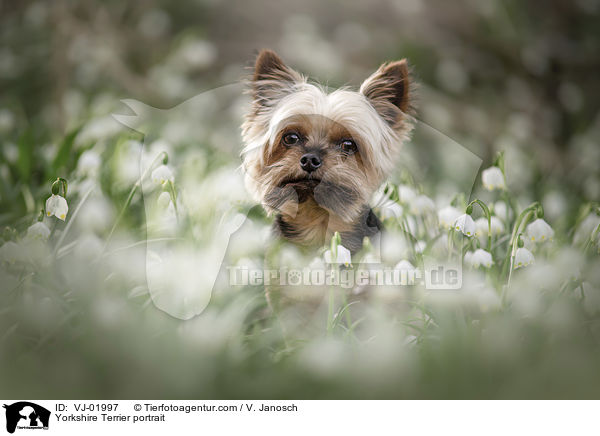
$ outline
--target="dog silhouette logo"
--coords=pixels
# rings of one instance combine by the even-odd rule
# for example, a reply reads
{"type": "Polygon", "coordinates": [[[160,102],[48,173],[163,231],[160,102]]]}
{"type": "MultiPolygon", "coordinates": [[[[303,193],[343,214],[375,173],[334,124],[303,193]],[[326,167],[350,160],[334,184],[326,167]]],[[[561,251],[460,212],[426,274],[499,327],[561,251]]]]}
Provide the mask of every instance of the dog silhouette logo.
{"type": "Polygon", "coordinates": [[[22,429],[48,429],[49,425],[49,420],[51,412],[45,408],[32,402],[21,401],[8,405],[2,405],[6,410],[6,428],[9,433],[14,433],[17,428],[22,429]]]}

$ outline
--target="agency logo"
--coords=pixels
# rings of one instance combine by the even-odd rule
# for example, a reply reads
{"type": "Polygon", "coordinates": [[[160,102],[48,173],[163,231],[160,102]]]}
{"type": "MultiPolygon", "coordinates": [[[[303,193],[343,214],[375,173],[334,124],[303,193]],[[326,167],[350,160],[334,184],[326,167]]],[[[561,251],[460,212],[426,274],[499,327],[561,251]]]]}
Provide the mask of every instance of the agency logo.
{"type": "Polygon", "coordinates": [[[16,429],[42,429],[47,430],[49,425],[50,411],[43,407],[31,402],[22,401],[7,405],[2,405],[6,410],[6,429],[10,434],[14,433],[16,429]]]}

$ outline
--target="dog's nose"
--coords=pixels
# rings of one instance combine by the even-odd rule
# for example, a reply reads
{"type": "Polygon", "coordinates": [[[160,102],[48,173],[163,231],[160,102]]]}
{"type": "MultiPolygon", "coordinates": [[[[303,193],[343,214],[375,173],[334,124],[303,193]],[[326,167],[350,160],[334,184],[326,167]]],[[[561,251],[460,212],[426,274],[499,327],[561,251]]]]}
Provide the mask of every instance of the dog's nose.
{"type": "Polygon", "coordinates": [[[309,173],[314,171],[319,168],[322,164],[322,160],[317,154],[311,153],[307,153],[302,156],[300,160],[300,165],[303,170],[309,173]]]}

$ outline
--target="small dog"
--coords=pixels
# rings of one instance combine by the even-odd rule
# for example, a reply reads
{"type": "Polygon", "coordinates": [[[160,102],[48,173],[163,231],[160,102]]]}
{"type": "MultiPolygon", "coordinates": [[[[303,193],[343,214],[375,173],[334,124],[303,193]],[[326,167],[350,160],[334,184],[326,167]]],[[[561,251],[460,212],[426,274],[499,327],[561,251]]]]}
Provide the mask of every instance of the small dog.
{"type": "Polygon", "coordinates": [[[284,238],[302,246],[322,246],[338,231],[344,246],[354,253],[361,249],[364,237],[370,237],[381,231],[382,225],[369,206],[371,196],[392,170],[399,150],[412,128],[410,115],[412,98],[411,81],[406,59],[381,65],[379,69],[363,82],[358,92],[342,89],[327,93],[323,88],[308,82],[306,78],[286,65],[274,51],[264,50],[258,54],[249,88],[253,103],[242,127],[242,131],[245,147],[242,153],[246,187],[270,214],[276,214],[275,232],[284,238]]]}

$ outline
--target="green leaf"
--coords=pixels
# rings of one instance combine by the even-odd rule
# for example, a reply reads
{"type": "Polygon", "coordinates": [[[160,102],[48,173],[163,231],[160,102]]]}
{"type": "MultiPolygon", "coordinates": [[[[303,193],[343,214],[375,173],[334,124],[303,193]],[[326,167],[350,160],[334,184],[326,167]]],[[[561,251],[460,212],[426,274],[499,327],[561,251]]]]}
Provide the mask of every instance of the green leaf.
{"type": "Polygon", "coordinates": [[[54,159],[52,164],[52,168],[55,174],[62,167],[67,166],[69,158],[72,156],[71,152],[73,147],[74,141],[81,129],[80,127],[74,130],[67,135],[63,140],[60,145],[57,153],[54,159]]]}
{"type": "Polygon", "coordinates": [[[33,159],[33,138],[31,134],[30,130],[26,130],[20,137],[18,141],[18,151],[17,168],[22,181],[27,183],[30,179],[31,174],[33,159]]]}

